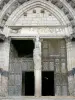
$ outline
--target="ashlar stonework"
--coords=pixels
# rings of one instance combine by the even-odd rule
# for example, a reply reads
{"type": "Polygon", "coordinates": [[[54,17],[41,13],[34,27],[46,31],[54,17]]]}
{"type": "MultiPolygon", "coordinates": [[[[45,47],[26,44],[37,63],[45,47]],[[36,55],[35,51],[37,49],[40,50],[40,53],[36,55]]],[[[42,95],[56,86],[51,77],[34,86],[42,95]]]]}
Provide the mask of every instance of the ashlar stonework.
{"type": "Polygon", "coordinates": [[[55,100],[53,99],[70,100],[74,99],[75,94],[75,43],[75,0],[0,0],[0,100],[12,100],[39,99],[46,99],[55,100]],[[29,87],[28,91],[26,90],[27,86],[26,84],[30,84],[28,85],[35,88],[33,90],[29,87]],[[46,88],[47,86],[48,92],[47,89],[44,93],[46,93],[47,94],[43,94],[43,87],[44,88],[46,88]],[[26,94],[28,93],[32,92],[32,90],[34,95],[30,96],[32,95],[26,94]],[[30,81],[29,83],[26,83],[26,78],[30,81]],[[30,73],[33,73],[32,76],[29,76],[30,73]],[[26,73],[29,73],[27,77],[26,77],[26,73]],[[47,74],[43,74],[43,73],[47,73],[47,74]],[[49,72],[49,76],[46,75],[48,75],[49,72]],[[52,87],[49,86],[54,86],[52,87]],[[44,87],[43,86],[44,83],[44,87]]]}

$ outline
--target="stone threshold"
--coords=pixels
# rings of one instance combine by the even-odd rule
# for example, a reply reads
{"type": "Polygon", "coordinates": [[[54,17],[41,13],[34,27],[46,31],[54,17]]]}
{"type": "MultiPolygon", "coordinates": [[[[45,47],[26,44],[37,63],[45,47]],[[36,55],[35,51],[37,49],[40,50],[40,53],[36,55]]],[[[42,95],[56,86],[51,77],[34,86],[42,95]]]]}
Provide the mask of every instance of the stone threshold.
{"type": "Polygon", "coordinates": [[[4,97],[0,97],[0,100],[23,100],[30,99],[35,100],[33,99],[45,100],[43,99],[47,100],[49,99],[52,100],[56,100],[54,99],[59,100],[73,100],[74,99],[75,100],[75,96],[43,96],[39,97],[31,96],[8,96],[4,97]]]}

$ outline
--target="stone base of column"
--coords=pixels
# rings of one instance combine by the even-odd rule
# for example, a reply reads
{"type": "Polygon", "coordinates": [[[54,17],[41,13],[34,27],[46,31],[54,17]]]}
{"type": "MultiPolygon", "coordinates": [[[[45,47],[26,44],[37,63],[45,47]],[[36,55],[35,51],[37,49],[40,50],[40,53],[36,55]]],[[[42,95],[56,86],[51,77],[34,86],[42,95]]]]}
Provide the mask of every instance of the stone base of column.
{"type": "Polygon", "coordinates": [[[41,95],[41,70],[36,70],[34,71],[35,75],[35,95],[36,97],[40,97],[41,95]]]}

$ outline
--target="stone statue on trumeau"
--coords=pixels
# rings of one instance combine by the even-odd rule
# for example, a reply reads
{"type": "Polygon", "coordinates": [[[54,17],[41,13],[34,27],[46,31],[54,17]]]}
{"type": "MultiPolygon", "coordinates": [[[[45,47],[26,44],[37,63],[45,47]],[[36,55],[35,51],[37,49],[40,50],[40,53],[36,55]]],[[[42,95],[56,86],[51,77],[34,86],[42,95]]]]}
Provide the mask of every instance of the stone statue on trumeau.
{"type": "Polygon", "coordinates": [[[33,55],[34,63],[34,69],[41,69],[41,43],[39,39],[39,35],[38,37],[37,35],[35,43],[35,47],[33,55]]]}

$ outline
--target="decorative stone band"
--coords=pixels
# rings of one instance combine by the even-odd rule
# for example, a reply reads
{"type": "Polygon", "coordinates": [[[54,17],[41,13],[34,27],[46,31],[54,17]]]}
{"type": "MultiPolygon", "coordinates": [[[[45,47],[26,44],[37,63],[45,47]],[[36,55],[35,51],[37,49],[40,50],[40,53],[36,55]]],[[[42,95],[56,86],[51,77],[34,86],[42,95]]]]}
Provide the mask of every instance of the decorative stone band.
{"type": "Polygon", "coordinates": [[[61,37],[66,36],[70,36],[72,33],[72,29],[71,31],[70,25],[57,25],[53,26],[7,26],[10,28],[10,32],[9,32],[8,36],[36,36],[38,34],[41,36],[46,36],[50,37],[48,36],[53,37],[51,36],[56,37],[58,36],[59,37],[63,36],[61,37]],[[69,31],[69,32],[68,33],[68,31],[69,31]],[[10,35],[10,33],[11,33],[11,34],[10,35]]]}

